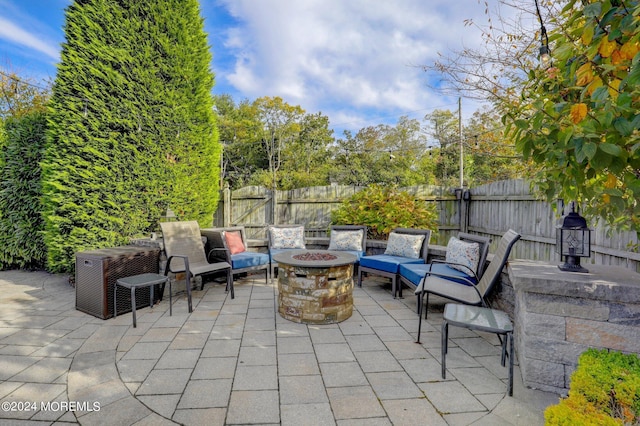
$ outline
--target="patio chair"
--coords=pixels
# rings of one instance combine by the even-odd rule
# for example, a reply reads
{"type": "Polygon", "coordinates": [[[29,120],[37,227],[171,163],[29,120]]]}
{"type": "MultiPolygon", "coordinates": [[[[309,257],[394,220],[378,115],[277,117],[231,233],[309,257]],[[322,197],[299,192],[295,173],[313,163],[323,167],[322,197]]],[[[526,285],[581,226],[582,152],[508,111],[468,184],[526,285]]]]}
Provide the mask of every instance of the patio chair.
{"type": "Polygon", "coordinates": [[[273,260],[273,256],[276,254],[286,250],[297,249],[305,249],[304,230],[304,225],[270,225],[267,230],[270,268],[270,273],[272,278],[275,277],[275,269],[277,266],[277,262],[273,260]]]}
{"type": "MultiPolygon", "coordinates": [[[[457,236],[450,239],[447,246],[447,252],[444,261],[436,260],[428,264],[401,264],[399,270],[400,280],[399,297],[402,297],[402,284],[415,290],[429,271],[445,276],[449,276],[451,280],[455,281],[460,277],[475,283],[482,277],[484,271],[491,238],[460,232],[457,236]],[[461,254],[467,255],[469,259],[459,259],[461,254]]],[[[417,294],[417,313],[421,312],[421,306],[422,301],[417,294]]],[[[459,283],[466,283],[460,279],[459,283]]]]}
{"type": "Polygon", "coordinates": [[[332,225],[330,228],[330,238],[328,250],[345,251],[356,256],[357,260],[354,265],[354,268],[358,268],[360,259],[366,254],[367,227],[364,225],[332,225]]]}
{"type": "Polygon", "coordinates": [[[385,253],[381,255],[364,256],[360,260],[358,275],[358,286],[362,287],[362,273],[379,275],[391,279],[393,297],[397,298],[397,284],[399,280],[399,268],[401,264],[425,264],[427,259],[429,242],[431,234],[431,230],[404,228],[396,228],[390,233],[385,253]]]}
{"type": "MultiPolygon", "coordinates": [[[[214,273],[226,272],[227,280],[227,286],[226,290],[230,292],[232,300],[234,296],[233,282],[231,272],[231,265],[226,262],[208,263],[198,223],[194,221],[186,221],[182,222],[160,222],[162,232],[164,248],[167,258],[165,270],[165,276],[169,273],[185,273],[186,286],[189,312],[192,313],[191,282],[191,276],[204,275],[214,273]]],[[[201,285],[201,291],[204,286],[204,280],[201,285]]]]}
{"type": "MultiPolygon", "coordinates": [[[[510,229],[501,238],[496,252],[481,278],[477,283],[463,277],[457,277],[453,281],[450,276],[428,271],[426,275],[422,280],[414,292],[423,301],[420,305],[425,311],[425,320],[427,315],[429,295],[432,294],[456,301],[468,305],[481,305],[485,307],[489,307],[486,297],[490,292],[497,281],[507,261],[512,248],[521,236],[515,231],[510,229]]],[[[420,310],[419,313],[418,342],[420,334],[422,316],[420,310]]]]}
{"type": "Polygon", "coordinates": [[[245,229],[242,225],[237,227],[215,228],[207,228],[201,230],[201,234],[207,237],[207,243],[208,261],[223,261],[232,265],[232,275],[236,275],[244,273],[264,272],[266,285],[268,283],[270,266],[269,255],[265,253],[253,252],[247,251],[247,243],[245,229]]]}

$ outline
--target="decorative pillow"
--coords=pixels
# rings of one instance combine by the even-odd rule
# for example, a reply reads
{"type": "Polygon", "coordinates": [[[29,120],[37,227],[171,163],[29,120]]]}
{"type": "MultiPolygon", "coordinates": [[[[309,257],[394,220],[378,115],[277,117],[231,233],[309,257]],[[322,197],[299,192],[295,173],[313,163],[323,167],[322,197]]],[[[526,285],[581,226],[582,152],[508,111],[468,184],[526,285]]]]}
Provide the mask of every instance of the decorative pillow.
{"type": "Polygon", "coordinates": [[[304,236],[304,229],[303,225],[298,227],[293,227],[279,228],[273,227],[269,229],[271,240],[271,248],[278,249],[305,249],[304,236]]]}
{"type": "Polygon", "coordinates": [[[364,235],[363,230],[346,231],[338,230],[332,230],[330,237],[329,250],[339,250],[362,251],[362,243],[364,235]]]}
{"type": "Polygon", "coordinates": [[[423,235],[403,234],[391,232],[388,239],[385,255],[399,256],[413,258],[420,258],[420,253],[425,236],[423,235]]]}
{"type": "Polygon", "coordinates": [[[226,244],[232,255],[235,254],[241,253],[246,251],[246,248],[242,240],[241,231],[224,231],[223,234],[226,244]]]}
{"type": "Polygon", "coordinates": [[[465,242],[455,237],[451,237],[448,243],[446,253],[446,262],[451,263],[456,263],[449,266],[471,276],[470,269],[473,273],[477,273],[480,254],[480,247],[478,243],[465,242]]]}

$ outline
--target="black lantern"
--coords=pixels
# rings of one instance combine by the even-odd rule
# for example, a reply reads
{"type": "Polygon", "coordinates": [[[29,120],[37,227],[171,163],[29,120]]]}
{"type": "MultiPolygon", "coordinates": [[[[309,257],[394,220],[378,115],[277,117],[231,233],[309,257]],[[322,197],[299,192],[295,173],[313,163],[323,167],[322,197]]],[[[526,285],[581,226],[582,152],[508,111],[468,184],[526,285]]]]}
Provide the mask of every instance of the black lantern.
{"type": "Polygon", "coordinates": [[[556,251],[562,256],[564,256],[565,262],[563,265],[558,265],[558,268],[563,271],[578,272],[586,273],[589,271],[580,265],[580,257],[590,257],[591,248],[590,243],[591,230],[587,226],[586,220],[575,211],[574,207],[574,203],[571,203],[571,212],[564,217],[562,226],[557,227],[556,236],[556,251]]]}

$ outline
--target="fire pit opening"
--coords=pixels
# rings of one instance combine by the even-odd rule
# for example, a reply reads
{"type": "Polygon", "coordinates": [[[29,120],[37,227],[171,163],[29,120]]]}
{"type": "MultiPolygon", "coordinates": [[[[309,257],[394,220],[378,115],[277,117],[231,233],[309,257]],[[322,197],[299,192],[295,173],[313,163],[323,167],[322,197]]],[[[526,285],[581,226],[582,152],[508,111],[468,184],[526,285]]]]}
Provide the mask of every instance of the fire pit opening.
{"type": "Polygon", "coordinates": [[[304,261],[327,261],[336,260],[337,256],[327,253],[310,252],[292,256],[293,259],[304,261]]]}

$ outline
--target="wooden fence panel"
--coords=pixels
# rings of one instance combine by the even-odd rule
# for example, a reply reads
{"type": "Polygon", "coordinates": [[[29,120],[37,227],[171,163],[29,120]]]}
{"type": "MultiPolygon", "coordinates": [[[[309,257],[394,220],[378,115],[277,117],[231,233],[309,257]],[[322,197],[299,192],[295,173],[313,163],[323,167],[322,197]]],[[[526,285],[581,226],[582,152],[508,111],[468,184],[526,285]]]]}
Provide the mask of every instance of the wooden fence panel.
{"type": "Polygon", "coordinates": [[[277,224],[304,224],[306,237],[325,237],[331,221],[331,211],[339,207],[343,200],[363,189],[363,187],[333,185],[329,186],[301,188],[288,191],[277,191],[277,224]]]}
{"type": "MultiPolygon", "coordinates": [[[[513,249],[512,257],[525,259],[560,262],[560,257],[555,251],[555,234],[561,218],[560,213],[555,212],[550,204],[537,198],[530,190],[528,182],[523,180],[506,180],[469,189],[470,198],[456,197],[454,189],[422,185],[401,189],[413,194],[417,200],[438,205],[439,219],[438,237],[432,240],[433,244],[445,245],[450,237],[462,230],[492,238],[491,253],[495,249],[502,234],[511,228],[522,234],[522,238],[513,249]]],[[[274,222],[271,191],[260,187],[248,187],[233,191],[228,197],[221,197],[221,204],[214,218],[214,224],[221,227],[225,220],[221,211],[228,211],[230,216],[228,223],[232,225],[244,225],[250,238],[266,238],[265,228],[269,224],[304,224],[307,237],[325,237],[331,220],[331,211],[339,206],[343,200],[364,188],[360,187],[333,185],[331,186],[302,188],[289,191],[277,191],[274,222]],[[230,206],[223,206],[225,198],[229,200],[230,206]]],[[[592,255],[590,259],[583,259],[582,263],[586,265],[590,263],[621,266],[640,272],[640,254],[638,250],[638,239],[635,232],[612,232],[606,227],[594,222],[590,224],[592,228],[592,255]]]]}

